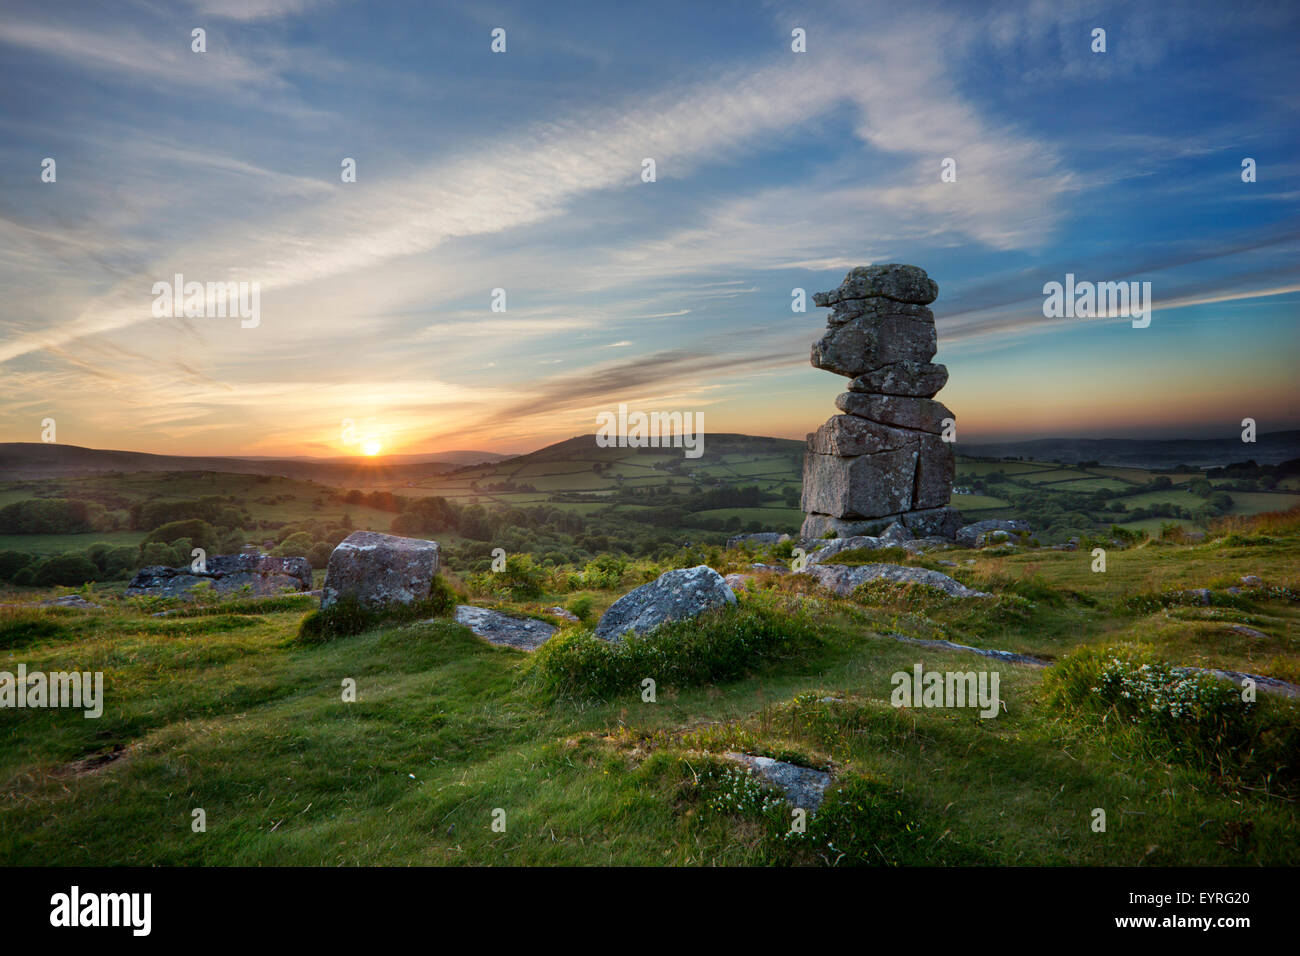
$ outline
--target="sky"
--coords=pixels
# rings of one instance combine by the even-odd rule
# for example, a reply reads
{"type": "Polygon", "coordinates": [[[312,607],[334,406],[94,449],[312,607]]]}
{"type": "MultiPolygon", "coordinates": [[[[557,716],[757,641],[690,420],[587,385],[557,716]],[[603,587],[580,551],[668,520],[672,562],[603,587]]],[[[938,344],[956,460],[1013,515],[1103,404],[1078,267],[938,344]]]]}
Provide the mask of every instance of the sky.
{"type": "Polygon", "coordinates": [[[702,413],[706,431],[802,438],[830,415],[845,381],[808,363],[827,314],[810,303],[858,264],[919,264],[940,284],[934,311],[957,443],[1054,437],[1226,437],[1250,416],[1261,432],[1300,427],[1295,367],[1300,339],[1300,14],[1297,4],[1016,2],[978,3],[363,3],[344,0],[193,0],[96,3],[6,1],[0,33],[0,441],[39,441],[53,418],[58,443],[171,454],[334,455],[477,449],[516,454],[595,429],[598,414],[618,408],[702,413]],[[1045,318],[1043,287],[1075,280],[1149,282],[1153,311],[1145,329],[1123,316],[1045,318]],[[230,317],[157,315],[155,283],[184,280],[257,284],[257,324],[230,317]],[[793,289],[807,291],[807,311],[792,311],[793,289]]]}

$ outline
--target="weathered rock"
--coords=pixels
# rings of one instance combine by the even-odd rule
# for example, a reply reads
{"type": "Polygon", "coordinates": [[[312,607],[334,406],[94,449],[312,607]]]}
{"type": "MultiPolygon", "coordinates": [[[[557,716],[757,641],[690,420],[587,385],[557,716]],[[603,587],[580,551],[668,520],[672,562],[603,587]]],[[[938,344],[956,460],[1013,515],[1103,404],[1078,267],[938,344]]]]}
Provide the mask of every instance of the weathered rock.
{"type": "Polygon", "coordinates": [[[547,609],[547,613],[566,621],[573,622],[579,622],[581,618],[564,608],[559,606],[555,606],[547,609]]]}
{"type": "Polygon", "coordinates": [[[732,589],[733,593],[737,591],[748,590],[747,583],[752,577],[752,575],[740,573],[729,573],[724,577],[724,581],[727,586],[732,589]]]}
{"type": "Polygon", "coordinates": [[[727,539],[726,547],[730,548],[740,546],[769,545],[779,543],[790,539],[790,535],[776,532],[757,532],[732,536],[727,539]]]}
{"type": "Polygon", "coordinates": [[[125,589],[128,596],[151,595],[170,597],[194,597],[196,587],[203,587],[221,595],[245,593],[257,597],[281,594],[287,591],[300,592],[311,589],[312,568],[306,557],[276,557],[259,554],[246,553],[234,555],[217,555],[207,559],[203,571],[194,571],[189,567],[173,568],[162,566],[151,566],[139,570],[125,589]]]}
{"type": "Polygon", "coordinates": [[[983,536],[990,532],[999,531],[1028,534],[1031,530],[1028,523],[1019,519],[988,519],[961,527],[954,536],[957,543],[970,547],[978,547],[984,539],[983,536]]]}
{"type": "Polygon", "coordinates": [[[826,538],[828,534],[834,537],[878,534],[895,521],[900,521],[916,535],[941,537],[951,540],[962,525],[962,519],[959,512],[949,507],[937,507],[867,519],[845,519],[822,513],[808,513],[801,528],[800,537],[803,542],[816,542],[826,538]]]}
{"type": "Polygon", "coordinates": [[[901,521],[894,521],[880,536],[880,540],[884,546],[900,545],[911,540],[915,537],[909,529],[901,521]]]}
{"type": "MultiPolygon", "coordinates": [[[[894,433],[905,438],[898,448],[854,456],[819,454],[809,451],[805,453],[801,506],[805,512],[844,518],[873,518],[944,506],[949,499],[955,464],[952,447],[935,435],[896,429],[894,433]]],[[[827,443],[835,443],[848,434],[848,429],[839,429],[840,435],[827,437],[827,443]]],[[[818,445],[813,439],[809,449],[818,445]]]]}
{"type": "Polygon", "coordinates": [[[835,303],[830,306],[832,310],[828,318],[828,325],[839,325],[862,316],[903,315],[932,322],[934,318],[933,312],[927,306],[900,302],[880,296],[870,298],[846,299],[835,303]]]}
{"type": "Polygon", "coordinates": [[[858,566],[824,564],[810,566],[805,573],[814,576],[820,584],[842,595],[849,595],[858,587],[867,582],[882,580],[898,583],[913,583],[936,589],[952,597],[991,597],[988,593],[973,590],[938,572],[927,569],[888,564],[870,564],[858,566]]]}
{"type": "Polygon", "coordinates": [[[847,385],[850,392],[930,398],[943,388],[949,378],[946,366],[927,362],[904,361],[880,367],[855,378],[847,385]]]}
{"type": "Polygon", "coordinates": [[[890,263],[877,265],[857,267],[850,270],[845,279],[837,289],[823,293],[815,293],[813,298],[816,305],[825,307],[849,299],[858,299],[881,296],[903,302],[925,305],[934,301],[938,294],[937,284],[929,278],[925,270],[913,265],[890,263]]]}
{"type": "Polygon", "coordinates": [[[869,536],[852,536],[844,538],[832,539],[822,543],[819,548],[806,556],[808,566],[829,562],[843,551],[850,550],[874,550],[887,546],[881,538],[869,536]]]}
{"type": "Polygon", "coordinates": [[[479,637],[495,645],[512,647],[527,651],[534,651],[555,634],[558,628],[539,620],[510,616],[490,609],[466,605],[458,605],[455,610],[455,622],[467,627],[479,637]]]}
{"type": "MultiPolygon", "coordinates": [[[[925,536],[902,542],[900,546],[911,554],[921,554],[929,551],[946,549],[953,546],[952,539],[935,536],[925,536]]],[[[955,566],[954,562],[939,562],[951,566],[955,566]]]]}
{"type": "Polygon", "coordinates": [[[374,608],[396,604],[410,604],[429,599],[433,577],[439,569],[440,548],[437,542],[366,531],[352,533],[337,546],[330,557],[321,601],[321,609],[329,608],[346,596],[353,596],[364,606],[374,608]]]}
{"type": "Polygon", "coordinates": [[[903,315],[861,316],[830,328],[812,347],[810,357],[813,366],[852,378],[864,375],[884,366],[906,361],[929,363],[937,351],[937,339],[934,322],[903,315]]]}
{"type": "Polygon", "coordinates": [[[664,623],[692,617],[712,608],[736,603],[736,597],[721,575],[704,564],[692,568],[666,572],[655,581],[637,588],[618,599],[601,617],[596,628],[596,637],[617,642],[628,631],[643,634],[664,623]]]}
{"type": "Polygon", "coordinates": [[[939,435],[944,429],[944,420],[955,420],[952,412],[940,402],[927,398],[864,394],[857,392],[844,392],[837,396],[835,405],[847,414],[897,428],[923,431],[939,435]]]}
{"type": "Polygon", "coordinates": [[[891,451],[895,451],[918,442],[919,436],[913,431],[893,427],[852,415],[834,415],[815,432],[808,435],[807,450],[814,454],[847,457],[891,451]]]}
{"type": "Polygon", "coordinates": [[[765,757],[733,752],[726,752],[724,758],[747,767],[751,773],[766,783],[780,790],[788,803],[795,807],[814,812],[821,806],[825,791],[832,779],[830,773],[765,757]]]}
{"type": "Polygon", "coordinates": [[[801,510],[840,517],[877,517],[906,511],[912,508],[919,444],[913,443],[896,450],[848,458],[827,455],[805,454],[801,510]]]}

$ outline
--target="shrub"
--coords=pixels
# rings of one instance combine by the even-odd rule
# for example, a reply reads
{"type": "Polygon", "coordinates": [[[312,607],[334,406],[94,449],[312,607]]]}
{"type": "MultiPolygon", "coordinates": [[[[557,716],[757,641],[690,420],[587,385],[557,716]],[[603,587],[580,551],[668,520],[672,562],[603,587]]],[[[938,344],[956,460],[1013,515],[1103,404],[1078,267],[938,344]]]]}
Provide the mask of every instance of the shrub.
{"type": "Polygon", "coordinates": [[[593,598],[588,595],[582,595],[570,601],[567,609],[577,617],[581,621],[586,621],[590,615],[593,603],[593,598]]]}
{"type": "Polygon", "coordinates": [[[13,580],[14,576],[18,571],[31,565],[34,560],[32,555],[22,552],[12,550],[0,552],[0,580],[13,580]]]}
{"type": "Polygon", "coordinates": [[[101,573],[94,563],[82,554],[69,553],[51,557],[42,562],[35,570],[34,582],[37,586],[66,585],[80,585],[89,581],[93,581],[100,577],[101,573]]]}
{"type": "Polygon", "coordinates": [[[335,547],[326,542],[316,542],[308,551],[306,555],[313,568],[326,568],[335,547]]]}
{"type": "Polygon", "coordinates": [[[285,538],[271,553],[276,556],[306,556],[314,544],[312,537],[308,533],[300,531],[292,534],[285,538]]]}
{"type": "Polygon", "coordinates": [[[660,685],[690,686],[734,680],[763,665],[820,647],[822,642],[814,626],[802,616],[784,615],[756,607],[715,609],[688,620],[665,624],[645,635],[630,635],[618,642],[608,642],[585,630],[552,638],[537,651],[533,661],[535,678],[547,694],[568,697],[610,697],[638,689],[643,678],[652,677],[660,685]]]}
{"type": "MultiPolygon", "coordinates": [[[[216,528],[207,522],[200,519],[187,519],[189,520],[174,521],[163,524],[151,531],[142,542],[142,546],[152,543],[171,543],[186,537],[192,541],[192,547],[200,547],[210,554],[216,552],[221,540],[216,528]]],[[[190,560],[187,552],[186,563],[190,560]]]]}
{"type": "Polygon", "coordinates": [[[1175,759],[1205,768],[1221,778],[1242,776],[1269,781],[1284,790],[1294,790],[1300,782],[1300,708],[1292,701],[1270,699],[1262,693],[1256,701],[1243,701],[1240,686],[1212,675],[1180,669],[1148,657],[1131,648],[1083,647],[1070,654],[1048,672],[1043,685],[1049,702],[1106,724],[1111,715],[1136,731],[1146,747],[1162,758],[1175,759]]]}
{"type": "Polygon", "coordinates": [[[516,600],[525,600],[539,597],[543,590],[544,572],[534,566],[531,557],[525,554],[512,554],[507,558],[505,570],[491,575],[490,579],[495,591],[507,593],[516,600]]]}
{"type": "Polygon", "coordinates": [[[13,576],[11,580],[13,584],[21,586],[30,586],[34,584],[35,572],[33,566],[28,566],[19,569],[13,576]]]}

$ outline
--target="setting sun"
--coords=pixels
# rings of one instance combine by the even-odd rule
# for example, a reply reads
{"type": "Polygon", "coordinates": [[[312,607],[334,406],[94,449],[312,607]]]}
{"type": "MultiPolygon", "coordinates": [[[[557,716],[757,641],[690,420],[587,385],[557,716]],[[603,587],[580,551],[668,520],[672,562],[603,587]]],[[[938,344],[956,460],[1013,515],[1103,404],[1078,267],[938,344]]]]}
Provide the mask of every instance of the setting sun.
{"type": "Polygon", "coordinates": [[[364,441],[362,447],[363,453],[367,456],[372,457],[378,454],[382,447],[381,443],[375,439],[369,439],[364,441]]]}

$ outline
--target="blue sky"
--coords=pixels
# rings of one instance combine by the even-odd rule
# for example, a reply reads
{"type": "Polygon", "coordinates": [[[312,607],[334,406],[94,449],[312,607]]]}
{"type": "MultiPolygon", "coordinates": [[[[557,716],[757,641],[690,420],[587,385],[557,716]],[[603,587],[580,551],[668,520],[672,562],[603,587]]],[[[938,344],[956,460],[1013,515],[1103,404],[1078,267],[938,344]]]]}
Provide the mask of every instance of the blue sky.
{"type": "Polygon", "coordinates": [[[0,441],[39,441],[43,418],[55,418],[60,442],[168,453],[335,454],[355,451],[340,438],[344,418],[391,453],[463,448],[521,451],[595,429],[595,415],[618,406],[703,412],[707,430],[800,437],[831,414],[842,380],[807,364],[824,312],[791,313],[791,289],[832,289],[851,265],[895,261],[919,264],[941,285],[935,315],[959,439],[1232,435],[1252,416],[1262,431],[1300,427],[1294,370],[1300,336],[1299,14],[1293,4],[1038,3],[977,4],[446,4],[279,0],[59,4],[19,2],[0,18],[0,382],[0,441]],[[1126,318],[1046,320],[1041,287],[1070,273],[1090,281],[1150,281],[1155,308],[1150,328],[1134,329],[1126,318]],[[197,281],[246,280],[261,286],[261,322],[153,317],[151,286],[179,272],[197,281]],[[357,160],[357,182],[340,182],[342,158],[357,160]],[[57,160],[57,182],[40,181],[42,158],[57,160]],[[490,312],[492,289],[506,289],[507,312],[490,312]],[[190,52],[193,28],[206,30],[207,53],[190,52]],[[940,182],[943,158],[956,159],[957,182],[940,182]],[[490,52],[493,28],[506,29],[506,53],[490,52]],[[1242,158],[1257,161],[1257,182],[1241,182],[1242,158]],[[791,52],[793,28],[807,31],[807,53],[791,52]],[[657,182],[641,182],[643,158],[656,160],[657,182]],[[1106,53],[1090,50],[1096,27],[1106,29],[1106,53]]]}

